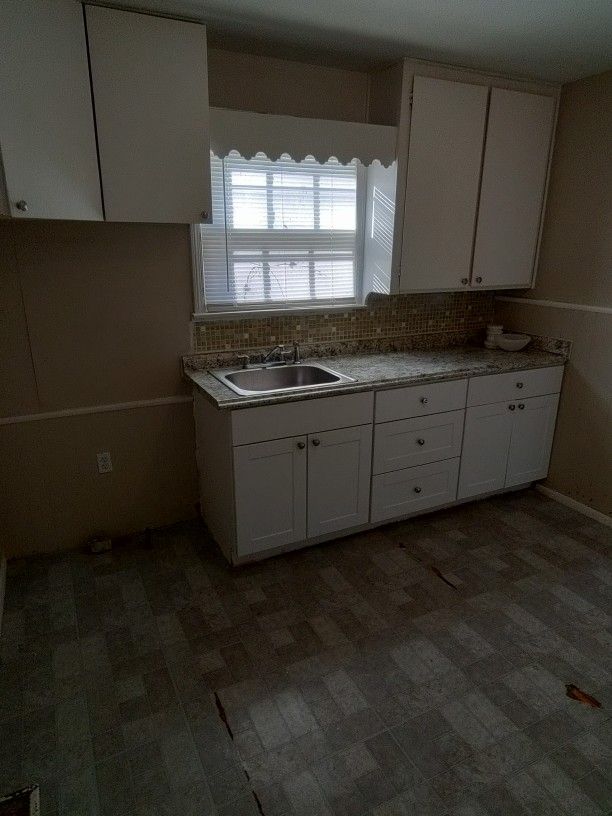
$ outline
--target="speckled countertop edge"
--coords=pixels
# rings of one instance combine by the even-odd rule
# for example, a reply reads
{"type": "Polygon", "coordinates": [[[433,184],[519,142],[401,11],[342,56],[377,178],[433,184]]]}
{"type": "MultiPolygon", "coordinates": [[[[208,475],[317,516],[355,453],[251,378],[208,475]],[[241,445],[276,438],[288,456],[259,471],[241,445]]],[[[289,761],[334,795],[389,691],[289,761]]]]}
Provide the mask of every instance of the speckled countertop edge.
{"type": "Polygon", "coordinates": [[[370,354],[317,358],[317,362],[356,380],[339,385],[275,394],[239,396],[206,371],[185,370],[185,375],[217,408],[230,409],[239,409],[319,398],[323,396],[341,395],[415,384],[428,383],[561,365],[568,359],[565,355],[531,349],[520,352],[509,352],[479,348],[453,348],[429,351],[401,352],[382,354],[370,354]]]}

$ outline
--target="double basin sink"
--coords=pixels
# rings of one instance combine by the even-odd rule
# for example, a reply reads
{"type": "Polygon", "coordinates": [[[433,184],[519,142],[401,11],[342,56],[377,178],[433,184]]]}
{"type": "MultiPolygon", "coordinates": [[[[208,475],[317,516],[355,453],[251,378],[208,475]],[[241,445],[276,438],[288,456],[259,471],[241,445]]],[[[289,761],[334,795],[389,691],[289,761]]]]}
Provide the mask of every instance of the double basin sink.
{"type": "Polygon", "coordinates": [[[243,396],[270,394],[328,386],[339,385],[356,381],[352,378],[334,371],[321,364],[299,363],[282,363],[265,366],[239,369],[219,370],[211,370],[210,373],[217,379],[236,393],[243,396]]]}

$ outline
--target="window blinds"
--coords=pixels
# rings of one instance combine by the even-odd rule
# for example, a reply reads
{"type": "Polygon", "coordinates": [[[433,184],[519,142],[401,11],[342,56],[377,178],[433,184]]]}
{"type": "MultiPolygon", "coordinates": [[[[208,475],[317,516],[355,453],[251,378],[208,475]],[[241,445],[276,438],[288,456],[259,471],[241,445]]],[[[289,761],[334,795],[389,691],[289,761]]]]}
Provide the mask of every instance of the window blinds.
{"type": "Polygon", "coordinates": [[[247,160],[234,153],[223,159],[212,156],[213,224],[201,226],[201,247],[206,305],[208,310],[251,309],[334,303],[355,303],[358,287],[356,281],[359,260],[358,165],[342,165],[333,159],[321,165],[311,158],[296,163],[286,156],[273,162],[262,154],[247,160]]]}

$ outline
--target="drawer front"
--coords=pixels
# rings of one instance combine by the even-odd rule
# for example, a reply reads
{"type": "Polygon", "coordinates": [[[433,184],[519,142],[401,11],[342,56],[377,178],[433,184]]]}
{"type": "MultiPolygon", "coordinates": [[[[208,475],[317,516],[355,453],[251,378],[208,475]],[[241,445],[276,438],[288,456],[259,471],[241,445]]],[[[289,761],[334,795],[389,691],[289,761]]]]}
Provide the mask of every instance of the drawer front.
{"type": "Polygon", "coordinates": [[[371,518],[373,522],[393,519],[453,502],[456,498],[459,467],[459,458],[453,459],[374,476],[372,482],[372,497],[371,518]]]}
{"type": "Polygon", "coordinates": [[[373,393],[368,392],[334,397],[325,397],[231,411],[233,446],[355,426],[371,423],[373,416],[373,393]]]}
{"type": "Polygon", "coordinates": [[[448,382],[425,384],[377,392],[376,399],[375,422],[384,422],[445,412],[464,408],[466,403],[467,380],[458,380],[448,382]]]}
{"type": "Polygon", "coordinates": [[[465,410],[460,410],[428,416],[395,421],[376,425],[373,464],[373,474],[380,474],[428,463],[454,458],[460,456],[465,410]]]}
{"type": "Polygon", "coordinates": [[[489,404],[505,400],[522,399],[556,393],[560,393],[564,367],[560,365],[545,368],[476,377],[469,380],[467,406],[473,406],[489,404]]]}

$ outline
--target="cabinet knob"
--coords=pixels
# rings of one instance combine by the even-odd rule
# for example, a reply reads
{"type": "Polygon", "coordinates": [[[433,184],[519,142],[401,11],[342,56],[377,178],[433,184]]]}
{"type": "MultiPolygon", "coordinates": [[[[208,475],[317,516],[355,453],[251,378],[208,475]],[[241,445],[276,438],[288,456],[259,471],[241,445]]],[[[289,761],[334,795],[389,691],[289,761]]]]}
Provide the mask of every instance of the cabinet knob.
{"type": "Polygon", "coordinates": [[[304,449],[305,447],[305,442],[301,441],[300,440],[297,444],[298,449],[304,449]]]}
{"type": "Polygon", "coordinates": [[[523,382],[517,382],[516,385],[517,388],[522,389],[524,385],[523,382]]]}
{"type": "Polygon", "coordinates": [[[481,276],[477,276],[475,279],[476,283],[482,283],[482,279],[483,280],[481,276]]]}
{"type": "Polygon", "coordinates": [[[202,220],[207,221],[209,218],[209,212],[207,211],[202,211],[201,215],[202,219],[202,220]]]}
{"type": "Polygon", "coordinates": [[[468,278],[465,277],[461,279],[461,283],[464,285],[467,285],[469,281],[468,278]]]}
{"type": "Polygon", "coordinates": [[[27,212],[28,210],[28,205],[26,201],[24,200],[18,200],[15,205],[16,209],[17,209],[22,212],[27,212]]]}
{"type": "Polygon", "coordinates": [[[523,410],[525,407],[525,405],[524,404],[520,404],[518,405],[519,409],[523,410]]]}
{"type": "Polygon", "coordinates": [[[425,444],[425,440],[421,438],[420,437],[417,441],[418,445],[423,446],[425,444]]]}
{"type": "Polygon", "coordinates": [[[315,438],[312,441],[313,446],[319,446],[320,444],[320,440],[315,438]]]}
{"type": "Polygon", "coordinates": [[[422,492],[422,488],[418,486],[417,486],[415,487],[414,488],[414,492],[418,494],[422,492]]]}
{"type": "Polygon", "coordinates": [[[507,407],[509,407],[509,410],[514,411],[516,407],[514,404],[511,404],[507,407]]]}
{"type": "Polygon", "coordinates": [[[428,398],[426,397],[422,397],[420,400],[421,403],[423,404],[427,404],[428,402],[428,398]]]}

